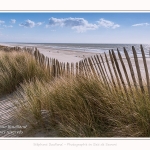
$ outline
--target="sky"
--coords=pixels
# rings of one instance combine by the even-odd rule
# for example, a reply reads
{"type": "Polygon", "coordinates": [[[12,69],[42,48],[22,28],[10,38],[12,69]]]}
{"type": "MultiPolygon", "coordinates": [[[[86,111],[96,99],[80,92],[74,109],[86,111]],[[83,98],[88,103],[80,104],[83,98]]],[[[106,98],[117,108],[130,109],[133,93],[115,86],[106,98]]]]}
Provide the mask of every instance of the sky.
{"type": "Polygon", "coordinates": [[[123,43],[140,44],[150,44],[150,12],[0,12],[0,42],[13,42],[36,43],[120,43],[125,44],[123,43]]]}

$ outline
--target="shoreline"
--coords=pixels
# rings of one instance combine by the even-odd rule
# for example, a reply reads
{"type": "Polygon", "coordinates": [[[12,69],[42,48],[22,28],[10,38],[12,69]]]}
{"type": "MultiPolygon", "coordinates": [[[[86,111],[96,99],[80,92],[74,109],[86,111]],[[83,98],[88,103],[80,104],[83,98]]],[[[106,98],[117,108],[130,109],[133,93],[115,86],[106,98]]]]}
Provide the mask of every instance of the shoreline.
{"type": "MultiPolygon", "coordinates": [[[[55,49],[49,48],[45,48],[41,46],[37,46],[39,45],[35,46],[34,45],[32,46],[26,46],[29,47],[35,47],[41,52],[39,53],[45,54],[43,55],[50,58],[54,58],[56,59],[60,62],[69,63],[75,63],[80,61],[85,58],[87,58],[93,56],[97,54],[103,54],[103,53],[87,52],[78,51],[72,50],[65,50],[55,49]]],[[[22,45],[23,46],[19,45],[19,46],[16,44],[8,44],[0,43],[0,45],[5,46],[12,47],[17,46],[23,48],[21,47],[26,47],[22,45]]]]}

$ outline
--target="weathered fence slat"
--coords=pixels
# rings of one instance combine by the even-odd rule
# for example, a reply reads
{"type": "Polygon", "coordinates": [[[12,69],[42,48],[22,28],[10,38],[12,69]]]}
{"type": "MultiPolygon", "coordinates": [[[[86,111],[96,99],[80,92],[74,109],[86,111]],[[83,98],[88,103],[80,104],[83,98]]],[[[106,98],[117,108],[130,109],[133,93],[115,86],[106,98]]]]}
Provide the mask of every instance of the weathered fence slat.
{"type": "Polygon", "coordinates": [[[59,75],[62,76],[62,63],[59,63],[60,73],[59,75]]]}
{"type": "Polygon", "coordinates": [[[47,62],[48,60],[47,64],[47,68],[50,76],[51,76],[51,67],[50,62],[50,58],[48,58],[47,62]]]}
{"type": "Polygon", "coordinates": [[[133,97],[133,92],[129,78],[129,76],[128,76],[126,68],[121,55],[118,49],[117,50],[118,54],[122,67],[126,78],[127,84],[130,89],[131,94],[133,97]]]}
{"type": "Polygon", "coordinates": [[[92,63],[91,58],[88,58],[89,66],[90,67],[92,72],[95,77],[96,75],[96,73],[92,63]]]}
{"type": "Polygon", "coordinates": [[[129,78],[125,65],[122,57],[118,49],[117,50],[119,58],[120,61],[125,75],[128,86],[131,87],[130,81],[129,78]]]}
{"type": "Polygon", "coordinates": [[[81,69],[82,71],[81,64],[81,60],[79,63],[79,75],[81,75],[81,69]]]}
{"type": "Polygon", "coordinates": [[[87,78],[88,77],[88,73],[85,62],[82,60],[81,63],[82,61],[83,69],[83,76],[84,74],[87,78]]]}
{"type": "Polygon", "coordinates": [[[140,45],[141,50],[144,64],[146,76],[147,84],[148,91],[149,97],[150,100],[150,85],[149,74],[147,65],[146,60],[145,53],[143,49],[142,45],[140,45]]]}
{"type": "Polygon", "coordinates": [[[56,77],[56,70],[55,59],[52,60],[53,68],[53,77],[56,77]]]}
{"type": "Polygon", "coordinates": [[[74,76],[74,63],[71,63],[71,76],[74,76]]]}
{"type": "Polygon", "coordinates": [[[97,55],[95,56],[94,57],[94,58],[98,67],[99,72],[98,70],[98,72],[99,78],[103,81],[105,81],[105,78],[102,72],[102,71],[99,61],[97,57],[99,56],[97,55]]]}
{"type": "Polygon", "coordinates": [[[116,88],[116,85],[114,77],[109,63],[106,53],[104,53],[105,55],[106,62],[111,76],[112,82],[114,87],[116,88]]]}
{"type": "Polygon", "coordinates": [[[143,86],[141,73],[138,61],[137,54],[135,50],[134,46],[132,46],[132,49],[134,57],[136,68],[139,81],[140,87],[142,92],[144,92],[144,87],[143,86]]]}
{"type": "Polygon", "coordinates": [[[56,66],[57,78],[60,74],[60,66],[58,60],[56,60],[56,66]]]}
{"type": "Polygon", "coordinates": [[[96,76],[99,77],[100,76],[97,63],[94,61],[96,61],[91,55],[91,59],[93,66],[96,71],[94,72],[96,72],[96,76]]]}
{"type": "Polygon", "coordinates": [[[101,54],[100,56],[102,63],[103,68],[104,66],[104,71],[106,74],[106,79],[109,79],[107,80],[110,84],[111,82],[110,77],[109,77],[107,69],[106,71],[106,66],[103,59],[103,58],[101,54]]]}
{"type": "Polygon", "coordinates": [[[70,65],[67,61],[67,76],[70,77],[70,65]]]}
{"type": "Polygon", "coordinates": [[[98,55],[97,54],[95,58],[97,58],[98,64],[98,65],[100,68],[103,80],[106,86],[107,84],[108,88],[109,86],[110,88],[109,83],[107,80],[107,79],[104,69],[102,65],[103,64],[100,60],[101,56],[100,54],[100,59],[98,55]]]}
{"type": "Polygon", "coordinates": [[[89,78],[90,77],[92,73],[91,72],[87,59],[86,57],[84,60],[85,67],[87,68],[87,73],[89,74],[89,78]]]}
{"type": "Polygon", "coordinates": [[[79,73],[77,72],[79,71],[78,62],[76,62],[76,71],[75,69],[76,73],[76,77],[79,73]]]}
{"type": "Polygon", "coordinates": [[[112,49],[112,53],[114,60],[118,73],[120,77],[121,82],[123,86],[125,92],[128,98],[128,96],[127,89],[123,78],[122,75],[122,73],[121,73],[119,65],[114,51],[112,49]]]}
{"type": "Polygon", "coordinates": [[[131,75],[134,85],[134,87],[137,89],[135,90],[139,90],[137,88],[137,84],[134,72],[131,61],[128,54],[127,50],[124,48],[124,52],[127,60],[130,71],[131,75]]]}
{"type": "Polygon", "coordinates": [[[66,74],[66,65],[67,64],[63,63],[63,74],[66,74]]]}
{"type": "Polygon", "coordinates": [[[112,65],[116,78],[119,88],[121,89],[121,84],[117,73],[115,65],[113,56],[110,50],[109,49],[109,54],[112,65]]]}

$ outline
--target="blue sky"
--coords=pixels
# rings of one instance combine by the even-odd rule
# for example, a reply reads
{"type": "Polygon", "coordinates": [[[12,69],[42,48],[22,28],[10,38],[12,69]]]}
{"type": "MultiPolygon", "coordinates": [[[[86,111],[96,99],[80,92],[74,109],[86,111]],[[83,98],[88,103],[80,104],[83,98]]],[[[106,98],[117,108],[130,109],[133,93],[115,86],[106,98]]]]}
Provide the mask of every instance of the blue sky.
{"type": "Polygon", "coordinates": [[[14,42],[47,43],[130,43],[135,44],[133,43],[144,44],[150,44],[150,13],[140,12],[136,13],[114,12],[58,12],[32,12],[34,13],[28,12],[9,12],[5,13],[0,11],[0,42],[14,42]]]}

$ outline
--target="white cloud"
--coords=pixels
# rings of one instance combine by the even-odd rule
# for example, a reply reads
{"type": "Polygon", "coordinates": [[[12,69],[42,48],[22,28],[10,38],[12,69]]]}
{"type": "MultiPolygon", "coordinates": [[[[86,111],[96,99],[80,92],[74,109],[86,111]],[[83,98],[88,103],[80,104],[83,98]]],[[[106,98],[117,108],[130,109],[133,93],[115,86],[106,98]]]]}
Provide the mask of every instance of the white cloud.
{"type": "Polygon", "coordinates": [[[47,27],[50,26],[64,26],[64,23],[65,19],[59,19],[51,17],[49,20],[49,23],[47,27]]]}
{"type": "Polygon", "coordinates": [[[39,26],[43,24],[43,22],[40,22],[36,23],[37,26],[39,26]]]}
{"type": "Polygon", "coordinates": [[[28,19],[29,20],[24,21],[26,22],[24,23],[19,24],[19,26],[22,26],[27,28],[31,28],[35,27],[36,23],[35,25],[35,22],[28,19]]]}
{"type": "Polygon", "coordinates": [[[83,18],[62,18],[58,19],[58,18],[51,17],[49,20],[49,24],[45,26],[47,27],[45,28],[57,26],[64,27],[70,27],[70,28],[75,30],[80,33],[81,32],[86,32],[88,30],[95,30],[99,28],[100,27],[110,28],[114,29],[120,27],[120,25],[119,24],[115,24],[115,23],[108,20],[106,20],[102,18],[98,21],[97,20],[97,24],[93,24],[88,22],[88,21],[83,18]]]}
{"type": "Polygon", "coordinates": [[[114,29],[120,27],[120,25],[118,24],[116,24],[111,27],[114,29]]]}
{"type": "Polygon", "coordinates": [[[85,32],[88,30],[95,30],[99,27],[95,24],[87,24],[83,26],[82,25],[80,26],[73,26],[72,29],[75,29],[78,33],[85,32]]]}
{"type": "Polygon", "coordinates": [[[94,30],[98,28],[99,27],[95,24],[92,24],[88,23],[88,21],[83,18],[62,18],[60,19],[54,18],[53,17],[49,19],[49,24],[45,26],[48,27],[46,28],[55,26],[66,27],[70,27],[78,32],[84,32],[88,30],[94,30]]]}
{"type": "Polygon", "coordinates": [[[0,20],[0,25],[5,23],[5,21],[0,20]]]}
{"type": "Polygon", "coordinates": [[[131,26],[149,26],[150,24],[148,23],[141,23],[139,24],[135,24],[131,26]]]}
{"type": "Polygon", "coordinates": [[[28,28],[32,28],[36,26],[40,26],[45,22],[39,22],[35,23],[35,22],[28,19],[29,20],[27,20],[23,23],[19,24],[19,26],[22,26],[28,28]]]}
{"type": "Polygon", "coordinates": [[[115,24],[114,22],[107,20],[106,20],[102,18],[98,21],[97,22],[99,27],[111,28],[114,29],[120,27],[120,25],[119,24],[115,24]]]}
{"type": "Polygon", "coordinates": [[[15,19],[11,19],[11,23],[14,24],[16,23],[16,20],[15,19]]]}

